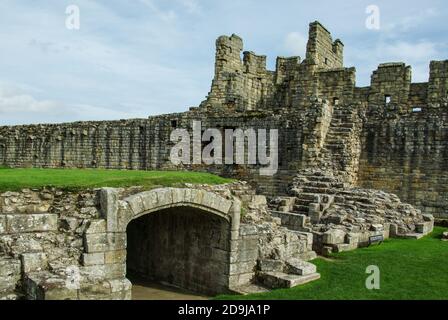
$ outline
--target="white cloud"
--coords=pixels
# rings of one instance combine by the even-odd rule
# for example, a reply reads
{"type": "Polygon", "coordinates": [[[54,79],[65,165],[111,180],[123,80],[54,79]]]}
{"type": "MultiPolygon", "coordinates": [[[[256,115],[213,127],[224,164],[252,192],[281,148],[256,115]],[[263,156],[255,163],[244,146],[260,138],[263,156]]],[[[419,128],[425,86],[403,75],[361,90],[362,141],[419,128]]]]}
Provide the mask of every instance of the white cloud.
{"type": "Polygon", "coordinates": [[[399,34],[406,33],[416,29],[423,24],[431,19],[432,19],[438,15],[437,9],[432,8],[425,8],[417,12],[413,12],[413,14],[402,17],[398,17],[394,19],[392,23],[385,24],[383,31],[390,37],[395,37],[399,34]]]}
{"type": "Polygon", "coordinates": [[[192,14],[196,14],[201,13],[202,9],[200,5],[197,0],[180,0],[180,2],[186,9],[188,13],[192,14]]]}
{"type": "Polygon", "coordinates": [[[285,43],[285,48],[289,53],[290,54],[296,56],[301,56],[303,59],[305,56],[307,41],[307,37],[298,32],[291,32],[286,36],[285,43]]]}
{"type": "Polygon", "coordinates": [[[377,49],[381,54],[380,55],[387,57],[395,57],[401,61],[413,62],[425,60],[429,63],[429,59],[433,56],[436,56],[438,53],[436,44],[432,42],[424,41],[413,43],[408,42],[404,41],[399,41],[389,44],[379,45],[377,49]]]}
{"type": "Polygon", "coordinates": [[[131,109],[127,112],[116,111],[106,108],[95,106],[79,104],[75,104],[69,105],[61,102],[49,100],[40,100],[18,87],[0,84],[0,125],[11,123],[19,124],[34,123],[46,123],[66,121],[83,120],[93,120],[116,119],[138,117],[138,114],[131,109]]]}
{"type": "Polygon", "coordinates": [[[177,17],[176,13],[172,10],[163,11],[155,4],[153,0],[140,0],[140,2],[150,9],[154,14],[163,21],[166,22],[170,22],[176,19],[177,17]]]}

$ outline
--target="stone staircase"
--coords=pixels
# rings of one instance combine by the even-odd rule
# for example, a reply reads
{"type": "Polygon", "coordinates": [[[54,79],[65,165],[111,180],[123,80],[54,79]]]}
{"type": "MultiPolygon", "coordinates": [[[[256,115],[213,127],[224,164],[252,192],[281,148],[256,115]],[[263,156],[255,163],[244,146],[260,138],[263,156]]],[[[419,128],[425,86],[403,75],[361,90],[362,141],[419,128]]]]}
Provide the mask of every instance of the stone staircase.
{"type": "Polygon", "coordinates": [[[293,180],[289,190],[291,196],[272,200],[270,208],[272,215],[281,218],[282,226],[295,230],[313,232],[313,250],[321,254],[334,251],[338,252],[354,249],[358,247],[368,245],[371,237],[381,236],[385,239],[391,237],[418,239],[431,232],[434,224],[433,216],[423,214],[417,209],[408,204],[402,203],[398,196],[377,190],[365,189],[350,187],[343,177],[333,175],[332,171],[326,171],[316,168],[311,168],[300,171],[293,180]]]}
{"type": "Polygon", "coordinates": [[[344,188],[344,184],[341,178],[334,177],[329,173],[317,170],[303,170],[294,178],[290,192],[292,196],[290,206],[282,209],[292,213],[301,214],[308,216],[312,223],[317,223],[319,220],[322,212],[326,209],[333,203],[334,199],[333,195],[340,189],[344,188]]]}
{"type": "Polygon", "coordinates": [[[347,106],[337,105],[334,109],[329,129],[326,136],[325,141],[320,153],[318,164],[320,168],[333,171],[334,175],[343,177],[346,183],[353,185],[356,183],[358,171],[359,159],[361,150],[360,143],[360,134],[362,123],[356,106],[347,106]]]}

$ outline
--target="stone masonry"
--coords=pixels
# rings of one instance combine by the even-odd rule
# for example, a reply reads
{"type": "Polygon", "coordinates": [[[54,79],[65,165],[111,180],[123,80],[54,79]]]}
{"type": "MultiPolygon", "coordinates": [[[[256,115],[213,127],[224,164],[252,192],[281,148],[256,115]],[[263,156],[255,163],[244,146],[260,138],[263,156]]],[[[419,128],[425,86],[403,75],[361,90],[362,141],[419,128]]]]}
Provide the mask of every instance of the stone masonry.
{"type": "Polygon", "coordinates": [[[266,197],[257,195],[249,185],[239,182],[221,186],[186,185],[182,188],[164,188],[145,191],[141,188],[87,190],[80,192],[72,192],[50,189],[7,192],[0,195],[0,299],[130,299],[132,286],[126,275],[140,269],[148,279],[167,282],[199,293],[212,294],[231,292],[245,292],[253,289],[256,284],[266,282],[265,287],[287,287],[311,281],[319,278],[315,267],[306,261],[317,256],[312,249],[313,238],[311,233],[291,230],[282,226],[280,219],[271,216],[268,211],[266,197]],[[145,225],[158,231],[149,234],[138,229],[145,225]],[[167,246],[166,251],[162,248],[154,252],[154,246],[167,246]],[[167,232],[160,232],[164,225],[168,226],[167,232]],[[286,268],[295,265],[295,270],[286,268]]]}
{"type": "Polygon", "coordinates": [[[373,188],[395,193],[402,199],[439,218],[446,218],[448,201],[446,157],[447,153],[448,61],[431,61],[428,83],[412,83],[412,69],[402,63],[382,63],[373,74],[370,87],[356,87],[356,69],[343,67],[344,46],[340,40],[333,40],[328,30],[317,21],[310,24],[306,57],[302,61],[301,57],[278,57],[275,71],[266,70],[266,57],[247,51],[243,52],[243,40],[236,35],[219,37],[216,43],[215,75],[206,101],[184,113],[156,116],[145,119],[97,122],[81,122],[62,124],[0,127],[0,165],[12,167],[43,167],[140,169],[144,170],[165,169],[205,170],[246,180],[257,187],[258,192],[271,196],[288,193],[288,185],[299,169],[306,168],[321,152],[327,156],[343,148],[354,148],[351,158],[336,159],[338,163],[327,161],[326,165],[335,166],[337,170],[347,169],[349,181],[361,187],[373,188]],[[236,128],[279,129],[279,171],[273,178],[259,176],[257,167],[252,165],[175,166],[169,162],[171,143],[169,137],[174,128],[191,129],[193,120],[201,120],[204,127],[223,129],[236,128]],[[347,137],[356,142],[350,145],[343,144],[347,137]]]}
{"type": "Polygon", "coordinates": [[[207,294],[230,292],[244,293],[302,284],[320,278],[314,265],[309,263],[316,255],[355,249],[369,244],[373,238],[385,239],[389,237],[419,238],[433,231],[434,219],[448,219],[448,61],[431,61],[428,83],[412,83],[412,68],[402,63],[383,63],[373,72],[370,87],[356,87],[356,68],[345,68],[343,60],[344,43],[333,39],[329,31],[318,22],[312,22],[309,29],[306,57],[278,57],[275,71],[266,70],[266,56],[243,50],[243,40],[236,35],[218,37],[216,44],[215,72],[210,91],[205,100],[183,113],[155,116],[144,119],[0,127],[0,166],[11,167],[68,168],[100,168],[158,170],[193,170],[210,172],[247,181],[220,186],[191,186],[145,190],[140,188],[88,190],[76,193],[45,189],[3,193],[0,197],[0,297],[7,299],[25,298],[32,299],[130,299],[131,284],[127,277],[131,273],[207,294]],[[279,129],[279,170],[274,176],[259,176],[260,165],[175,165],[170,161],[171,131],[180,128],[192,131],[193,121],[201,121],[203,128],[230,129],[279,129]],[[154,230],[165,230],[155,236],[154,230]]]}

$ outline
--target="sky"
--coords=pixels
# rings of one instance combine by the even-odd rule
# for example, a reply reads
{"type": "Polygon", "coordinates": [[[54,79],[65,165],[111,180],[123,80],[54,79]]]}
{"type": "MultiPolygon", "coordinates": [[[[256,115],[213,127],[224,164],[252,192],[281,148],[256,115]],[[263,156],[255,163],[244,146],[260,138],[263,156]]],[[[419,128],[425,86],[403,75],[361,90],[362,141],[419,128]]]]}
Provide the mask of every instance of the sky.
{"type": "Polygon", "coordinates": [[[448,60],[448,7],[445,0],[406,1],[322,0],[307,1],[295,0],[274,1],[254,0],[40,0],[0,0],[0,125],[5,125],[141,118],[159,114],[187,111],[189,107],[199,105],[209,91],[214,71],[215,41],[218,36],[236,34],[243,38],[245,50],[268,56],[268,69],[274,70],[276,56],[298,56],[304,57],[309,23],[318,20],[330,30],[334,39],[340,38],[345,45],[344,62],[346,67],[357,67],[357,86],[369,86],[371,73],[382,62],[404,62],[413,67],[413,82],[428,82],[430,60],[448,60]],[[373,4],[379,9],[379,29],[367,28],[366,22],[372,14],[367,8],[373,4]],[[79,29],[73,29],[73,12],[66,13],[67,7],[75,5],[79,10],[79,29]]]}

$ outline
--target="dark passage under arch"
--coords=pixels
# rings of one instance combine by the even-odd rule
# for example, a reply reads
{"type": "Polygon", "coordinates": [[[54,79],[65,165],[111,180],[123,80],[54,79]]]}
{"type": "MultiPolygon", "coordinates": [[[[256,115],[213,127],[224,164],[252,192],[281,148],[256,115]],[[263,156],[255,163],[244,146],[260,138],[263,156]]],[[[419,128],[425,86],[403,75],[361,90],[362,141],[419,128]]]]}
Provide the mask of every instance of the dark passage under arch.
{"type": "Polygon", "coordinates": [[[228,287],[230,251],[230,226],[228,221],[212,213],[192,207],[175,207],[144,215],[130,222],[127,228],[127,276],[132,279],[136,277],[147,280],[166,283],[202,294],[213,295],[226,292],[228,287]]]}

